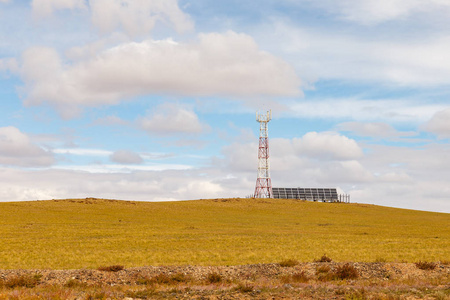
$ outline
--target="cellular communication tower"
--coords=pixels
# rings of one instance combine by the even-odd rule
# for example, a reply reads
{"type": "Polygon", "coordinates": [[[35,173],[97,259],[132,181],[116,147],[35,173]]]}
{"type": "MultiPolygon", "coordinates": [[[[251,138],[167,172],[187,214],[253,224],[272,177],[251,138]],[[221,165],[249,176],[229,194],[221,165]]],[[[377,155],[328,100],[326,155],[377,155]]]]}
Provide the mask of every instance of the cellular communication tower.
{"type": "Polygon", "coordinates": [[[254,196],[256,198],[272,198],[273,196],[272,188],[269,169],[270,169],[269,160],[269,150],[268,127],[268,123],[271,119],[272,115],[270,109],[265,115],[263,114],[256,113],[256,121],[260,123],[260,132],[258,154],[258,176],[257,178],[254,196]]]}

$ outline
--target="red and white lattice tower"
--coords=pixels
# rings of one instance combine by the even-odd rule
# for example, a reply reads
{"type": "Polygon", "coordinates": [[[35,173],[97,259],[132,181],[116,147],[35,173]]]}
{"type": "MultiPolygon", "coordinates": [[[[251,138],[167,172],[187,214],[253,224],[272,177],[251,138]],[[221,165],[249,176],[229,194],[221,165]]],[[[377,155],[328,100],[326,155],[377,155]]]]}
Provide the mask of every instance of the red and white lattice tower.
{"type": "Polygon", "coordinates": [[[271,182],[269,168],[270,170],[269,159],[269,150],[268,127],[268,123],[272,118],[271,111],[269,111],[264,115],[256,113],[256,121],[260,123],[260,135],[259,139],[258,160],[258,176],[257,178],[254,196],[256,198],[273,198],[272,186],[271,182]]]}

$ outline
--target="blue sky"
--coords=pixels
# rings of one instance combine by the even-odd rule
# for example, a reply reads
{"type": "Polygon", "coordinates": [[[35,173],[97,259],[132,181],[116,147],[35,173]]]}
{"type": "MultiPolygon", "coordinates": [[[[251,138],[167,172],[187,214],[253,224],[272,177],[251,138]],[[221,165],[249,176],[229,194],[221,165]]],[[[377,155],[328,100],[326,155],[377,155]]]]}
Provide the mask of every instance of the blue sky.
{"type": "Polygon", "coordinates": [[[354,202],[450,213],[450,22],[450,2],[439,0],[297,0],[223,1],[153,0],[0,0],[0,183],[0,201],[96,197],[130,200],[156,201],[248,196],[254,192],[257,170],[258,125],[254,112],[272,109],[273,118],[269,126],[272,183],[274,187],[335,187],[351,196],[354,202]]]}

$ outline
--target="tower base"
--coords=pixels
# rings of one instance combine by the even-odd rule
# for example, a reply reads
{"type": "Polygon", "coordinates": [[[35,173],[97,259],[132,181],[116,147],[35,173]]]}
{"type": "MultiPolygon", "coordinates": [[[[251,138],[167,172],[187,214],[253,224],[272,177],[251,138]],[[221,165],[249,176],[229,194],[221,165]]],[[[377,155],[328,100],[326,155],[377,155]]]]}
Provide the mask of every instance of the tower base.
{"type": "Polygon", "coordinates": [[[271,180],[270,178],[258,178],[256,182],[256,186],[254,196],[256,198],[273,198],[273,196],[271,180]]]}

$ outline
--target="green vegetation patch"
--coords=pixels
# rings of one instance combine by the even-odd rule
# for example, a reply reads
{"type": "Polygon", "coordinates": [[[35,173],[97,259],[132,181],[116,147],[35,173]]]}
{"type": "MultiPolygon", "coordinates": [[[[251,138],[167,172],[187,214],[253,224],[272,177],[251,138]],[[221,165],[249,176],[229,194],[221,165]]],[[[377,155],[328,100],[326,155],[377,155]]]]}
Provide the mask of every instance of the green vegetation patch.
{"type": "Polygon", "coordinates": [[[405,261],[409,262],[449,260],[450,254],[450,214],[406,210],[369,205],[334,203],[320,203],[275,199],[224,199],[169,202],[137,202],[91,199],[41,201],[0,203],[0,269],[35,268],[67,269],[72,268],[97,268],[101,266],[186,265],[232,265],[281,262],[286,258],[304,262],[311,262],[325,253],[335,261],[405,261]]]}

